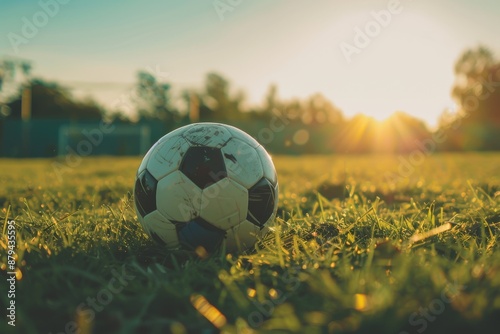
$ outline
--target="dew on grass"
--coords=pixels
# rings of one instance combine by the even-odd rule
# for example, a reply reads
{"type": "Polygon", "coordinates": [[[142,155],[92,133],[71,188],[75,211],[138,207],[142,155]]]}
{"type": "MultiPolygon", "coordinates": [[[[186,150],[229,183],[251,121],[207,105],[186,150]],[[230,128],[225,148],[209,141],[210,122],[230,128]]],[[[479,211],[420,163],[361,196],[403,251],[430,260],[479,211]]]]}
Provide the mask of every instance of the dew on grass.
{"type": "Polygon", "coordinates": [[[368,300],[367,295],[363,294],[355,294],[354,297],[354,308],[358,311],[366,311],[366,310],[368,307],[368,300]]]}
{"type": "Polygon", "coordinates": [[[277,290],[276,290],[273,288],[271,288],[268,293],[269,293],[270,297],[273,299],[277,299],[279,295],[278,294],[277,290]]]}
{"type": "Polygon", "coordinates": [[[16,280],[20,281],[23,277],[23,274],[20,268],[16,268],[15,270],[15,274],[16,280]]]}
{"type": "Polygon", "coordinates": [[[247,290],[247,294],[250,298],[254,298],[256,295],[256,290],[251,288],[248,288],[247,290]]]}

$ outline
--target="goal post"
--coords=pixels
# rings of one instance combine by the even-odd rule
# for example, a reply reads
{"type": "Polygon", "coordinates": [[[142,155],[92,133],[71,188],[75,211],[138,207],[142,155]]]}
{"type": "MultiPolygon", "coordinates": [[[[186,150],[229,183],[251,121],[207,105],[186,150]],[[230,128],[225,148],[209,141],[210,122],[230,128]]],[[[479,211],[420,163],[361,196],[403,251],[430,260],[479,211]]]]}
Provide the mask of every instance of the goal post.
{"type": "Polygon", "coordinates": [[[149,126],[145,125],[138,126],[130,125],[121,125],[115,124],[108,126],[105,131],[100,127],[99,122],[95,124],[82,124],[66,125],[60,126],[58,133],[58,156],[64,156],[74,152],[81,156],[96,155],[144,155],[150,147],[151,135],[151,130],[149,126]]]}

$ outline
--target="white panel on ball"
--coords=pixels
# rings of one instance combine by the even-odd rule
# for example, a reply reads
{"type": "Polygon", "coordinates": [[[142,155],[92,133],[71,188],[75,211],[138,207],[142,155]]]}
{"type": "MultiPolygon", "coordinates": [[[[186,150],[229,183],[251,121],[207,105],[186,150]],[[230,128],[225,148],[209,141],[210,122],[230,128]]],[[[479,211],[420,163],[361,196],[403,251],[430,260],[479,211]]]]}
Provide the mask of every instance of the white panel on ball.
{"type": "Polygon", "coordinates": [[[191,144],[199,146],[214,147],[220,148],[226,144],[230,140],[232,136],[228,129],[224,126],[216,123],[199,123],[192,126],[187,130],[183,133],[183,137],[191,143],[191,144]]]}
{"type": "Polygon", "coordinates": [[[256,150],[245,142],[235,138],[233,138],[221,149],[223,155],[228,175],[233,180],[234,180],[248,189],[252,187],[256,182],[262,178],[264,174],[263,171],[262,164],[257,162],[261,159],[260,158],[256,150]]]}
{"type": "Polygon", "coordinates": [[[153,176],[158,181],[167,175],[179,168],[182,158],[190,146],[186,140],[180,136],[175,136],[163,141],[161,141],[152,153],[147,163],[147,169],[153,176]]]}
{"type": "Polygon", "coordinates": [[[243,251],[248,249],[253,246],[262,233],[259,227],[245,220],[238,225],[227,231],[226,236],[226,247],[228,251],[243,251]]]}
{"type": "Polygon", "coordinates": [[[165,216],[173,221],[186,222],[198,216],[200,211],[202,200],[202,190],[190,180],[181,171],[174,171],[174,172],[161,179],[158,183],[157,188],[157,193],[156,202],[158,210],[165,216]]]}
{"type": "MultiPolygon", "coordinates": [[[[137,214],[138,222],[139,220],[140,224],[148,236],[151,237],[149,230],[149,229],[145,223],[144,218],[140,215],[142,214],[137,214]]],[[[136,213],[137,211],[137,206],[136,208],[136,213]]]]}
{"type": "Polygon", "coordinates": [[[156,210],[149,214],[144,217],[144,223],[147,227],[150,235],[154,233],[166,244],[167,248],[173,249],[179,247],[179,242],[175,225],[171,222],[159,212],[156,210]]]}
{"type": "Polygon", "coordinates": [[[226,178],[208,187],[203,190],[203,197],[201,211],[201,217],[214,226],[223,230],[227,230],[245,220],[248,210],[248,191],[241,185],[230,179],[226,178]]]}
{"type": "Polygon", "coordinates": [[[256,139],[241,130],[237,128],[232,126],[226,125],[227,129],[228,128],[231,133],[233,138],[236,138],[241,140],[247,143],[254,148],[256,148],[260,145],[256,139]]]}
{"type": "Polygon", "coordinates": [[[277,177],[274,165],[270,156],[265,149],[261,146],[259,146],[256,150],[260,158],[264,172],[264,176],[274,185],[278,184],[277,183],[277,177]]]}
{"type": "Polygon", "coordinates": [[[136,174],[136,177],[141,173],[147,168],[147,164],[149,161],[153,152],[155,152],[157,147],[162,143],[162,139],[166,137],[163,137],[152,146],[145,155],[140,165],[136,174]]]}
{"type": "Polygon", "coordinates": [[[146,154],[141,163],[136,173],[136,178],[138,177],[140,173],[141,173],[145,170],[147,166],[147,162],[149,161],[151,154],[151,153],[154,148],[153,146],[146,154]]]}

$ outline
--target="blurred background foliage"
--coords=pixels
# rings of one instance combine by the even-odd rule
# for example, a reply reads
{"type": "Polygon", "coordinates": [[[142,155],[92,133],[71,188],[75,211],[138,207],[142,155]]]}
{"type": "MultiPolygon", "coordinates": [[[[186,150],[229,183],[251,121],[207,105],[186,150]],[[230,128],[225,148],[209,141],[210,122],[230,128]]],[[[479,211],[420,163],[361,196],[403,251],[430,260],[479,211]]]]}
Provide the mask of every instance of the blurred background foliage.
{"type": "MultiPolygon", "coordinates": [[[[341,109],[319,93],[304,99],[280,99],[277,85],[270,85],[260,106],[248,106],[245,102],[245,93],[234,89],[229,81],[220,74],[212,72],[207,74],[202,88],[182,91],[180,99],[174,100],[171,84],[146,71],[138,71],[135,85],[127,101],[123,101],[113,110],[106,109],[90,98],[76,99],[63,85],[30,76],[31,66],[25,62],[19,65],[24,77],[17,90],[10,94],[0,109],[0,146],[12,145],[5,137],[13,135],[5,130],[11,122],[23,120],[22,104],[24,91],[30,87],[31,110],[28,121],[45,120],[58,120],[72,124],[104,120],[115,123],[136,126],[148,124],[158,131],[152,131],[150,141],[154,142],[166,132],[191,122],[221,122],[238,126],[255,137],[272,152],[288,154],[317,153],[408,153],[418,150],[442,150],[451,151],[474,150],[500,150],[500,63],[487,48],[480,46],[466,51],[458,57],[454,67],[456,79],[450,93],[456,103],[455,110],[444,110],[440,116],[437,129],[429,129],[424,122],[401,111],[395,111],[391,117],[382,121],[360,114],[349,119],[344,116],[341,109]]],[[[0,77],[0,85],[14,68],[15,64],[4,62],[0,77]]],[[[58,151],[53,145],[42,156],[56,155],[58,151]]]]}

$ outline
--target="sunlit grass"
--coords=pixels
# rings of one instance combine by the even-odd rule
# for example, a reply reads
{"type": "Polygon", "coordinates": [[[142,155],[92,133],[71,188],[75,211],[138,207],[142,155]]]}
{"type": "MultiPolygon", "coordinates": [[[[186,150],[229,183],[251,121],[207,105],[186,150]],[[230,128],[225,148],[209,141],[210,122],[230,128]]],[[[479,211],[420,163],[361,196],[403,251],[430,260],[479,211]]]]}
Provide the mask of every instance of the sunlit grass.
{"type": "MultiPolygon", "coordinates": [[[[247,333],[277,329],[288,331],[320,333],[334,332],[398,333],[403,330],[413,334],[425,326],[426,333],[451,331],[461,329],[491,331],[500,311],[500,252],[498,246],[500,223],[500,154],[431,155],[415,168],[407,178],[387,178],[387,172],[397,173],[402,161],[396,156],[346,156],[274,157],[280,181],[280,204],[278,217],[271,231],[256,247],[256,251],[238,255],[215,254],[208,258],[186,251],[168,252],[147,239],[135,217],[131,192],[139,158],[105,158],[87,159],[58,179],[50,160],[1,160],[2,170],[0,196],[2,228],[7,215],[17,221],[17,262],[22,276],[16,285],[17,331],[26,333],[63,332],[69,322],[75,321],[81,332],[119,333],[197,333],[203,330],[247,333]],[[124,269],[129,276],[106,306],[98,302],[114,277],[124,269]],[[88,298],[97,300],[97,307],[90,306],[88,298]],[[428,309],[429,319],[419,314],[428,309]]],[[[0,241],[2,272],[6,271],[6,236],[4,227],[0,241]]],[[[1,292],[2,308],[7,304],[7,295],[1,292]]],[[[7,326],[2,322],[1,333],[7,326]]]]}

